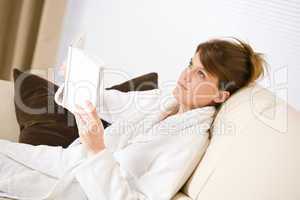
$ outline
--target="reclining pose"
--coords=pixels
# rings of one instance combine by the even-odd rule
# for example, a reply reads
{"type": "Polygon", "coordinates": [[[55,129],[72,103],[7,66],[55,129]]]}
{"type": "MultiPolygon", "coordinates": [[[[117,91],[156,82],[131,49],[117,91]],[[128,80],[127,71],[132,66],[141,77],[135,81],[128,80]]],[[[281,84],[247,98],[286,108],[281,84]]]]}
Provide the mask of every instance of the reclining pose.
{"type": "MultiPolygon", "coordinates": [[[[174,89],[170,93],[157,89],[147,91],[122,93],[115,90],[106,90],[102,95],[110,110],[117,104],[122,105],[140,95],[149,97],[141,106],[138,100],[131,108],[117,115],[112,114],[110,119],[103,113],[97,113],[95,107],[88,101],[85,108],[79,107],[75,115],[80,137],[67,148],[42,145],[36,146],[0,140],[0,196],[22,199],[52,199],[133,200],[169,200],[180,190],[200,161],[209,143],[209,129],[216,113],[216,108],[228,99],[235,92],[241,88],[253,82],[263,74],[264,61],[260,54],[255,52],[249,45],[237,39],[230,40],[216,39],[199,44],[187,68],[183,70],[174,89]],[[113,124],[104,130],[100,117],[113,124]]],[[[61,86],[55,95],[57,104],[61,104],[63,92],[63,86],[61,86]]]]}

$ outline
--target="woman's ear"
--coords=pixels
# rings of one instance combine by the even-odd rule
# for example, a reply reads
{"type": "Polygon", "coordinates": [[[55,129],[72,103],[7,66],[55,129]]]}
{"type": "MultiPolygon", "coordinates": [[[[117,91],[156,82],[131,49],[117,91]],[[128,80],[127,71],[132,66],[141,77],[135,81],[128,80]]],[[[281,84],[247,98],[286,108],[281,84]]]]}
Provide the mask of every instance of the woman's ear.
{"type": "Polygon", "coordinates": [[[216,96],[213,100],[214,102],[220,104],[218,103],[222,103],[224,102],[229,98],[230,94],[230,92],[222,90],[221,89],[218,93],[217,98],[216,96]]]}

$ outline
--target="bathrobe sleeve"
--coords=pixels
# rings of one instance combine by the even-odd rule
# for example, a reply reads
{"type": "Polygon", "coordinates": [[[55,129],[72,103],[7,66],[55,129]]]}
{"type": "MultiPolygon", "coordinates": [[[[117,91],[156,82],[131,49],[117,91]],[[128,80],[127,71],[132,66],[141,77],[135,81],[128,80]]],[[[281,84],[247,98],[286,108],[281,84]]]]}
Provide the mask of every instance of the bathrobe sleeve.
{"type": "MultiPolygon", "coordinates": [[[[104,89],[100,97],[100,102],[101,100],[100,107],[98,110],[97,109],[99,117],[110,123],[113,123],[120,120],[124,120],[128,118],[131,114],[139,110],[143,111],[149,103],[151,101],[155,101],[159,97],[159,93],[158,89],[149,90],[145,91],[138,91],[122,92],[114,89],[110,90],[104,89]]],[[[55,95],[55,102],[59,105],[64,107],[62,104],[63,100],[64,90],[65,85],[63,83],[56,92],[55,95]]]]}
{"type": "MultiPolygon", "coordinates": [[[[192,137],[185,139],[176,138],[174,145],[165,146],[166,142],[164,139],[155,142],[151,145],[143,142],[134,144],[134,147],[129,151],[125,149],[127,158],[133,157],[139,154],[145,157],[151,153],[155,159],[147,166],[145,172],[133,178],[127,175],[130,170],[115,160],[113,155],[109,150],[105,149],[88,160],[76,173],[76,177],[89,199],[94,200],[171,200],[173,196],[177,193],[187,180],[197,165],[205,151],[208,144],[208,133],[193,139],[192,137]],[[157,153],[157,144],[168,149],[166,153],[157,153]]],[[[133,164],[143,166],[143,162],[133,164]]]]}

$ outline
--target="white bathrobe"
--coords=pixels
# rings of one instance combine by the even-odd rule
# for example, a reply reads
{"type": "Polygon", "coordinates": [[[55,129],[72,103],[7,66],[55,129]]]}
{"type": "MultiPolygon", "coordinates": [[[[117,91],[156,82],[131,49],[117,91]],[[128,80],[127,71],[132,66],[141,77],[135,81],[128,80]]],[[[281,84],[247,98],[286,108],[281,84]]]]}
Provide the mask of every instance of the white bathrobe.
{"type": "MultiPolygon", "coordinates": [[[[99,200],[170,200],[180,190],[199,162],[205,151],[209,142],[208,132],[214,116],[215,108],[210,106],[191,110],[180,114],[173,115],[161,121],[161,113],[168,110],[177,102],[171,93],[165,93],[158,89],[148,91],[123,93],[115,90],[106,90],[103,95],[103,100],[111,113],[99,112],[99,116],[112,123],[104,132],[105,149],[93,156],[88,156],[85,149],[77,138],[68,148],[54,147],[43,145],[35,146],[0,140],[0,196],[22,199],[38,200],[47,199],[80,200],[84,199],[99,200]],[[145,95],[137,101],[135,97],[141,94],[145,95]],[[126,108],[120,111],[120,106],[126,108]]],[[[61,86],[55,95],[57,104],[61,103],[63,87],[61,86]]]]}

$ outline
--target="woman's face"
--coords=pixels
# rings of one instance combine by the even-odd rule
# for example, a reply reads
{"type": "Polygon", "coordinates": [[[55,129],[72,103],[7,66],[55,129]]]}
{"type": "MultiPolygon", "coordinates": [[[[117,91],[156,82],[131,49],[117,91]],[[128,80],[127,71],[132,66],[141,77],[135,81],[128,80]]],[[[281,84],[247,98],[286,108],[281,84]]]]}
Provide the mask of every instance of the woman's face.
{"type": "Polygon", "coordinates": [[[218,78],[208,73],[203,66],[201,62],[199,56],[198,51],[191,60],[189,65],[181,74],[177,82],[175,89],[173,90],[173,94],[179,103],[181,105],[189,109],[197,108],[215,104],[216,103],[220,103],[226,100],[230,93],[225,94],[226,91],[219,91],[218,86],[218,78]]]}

